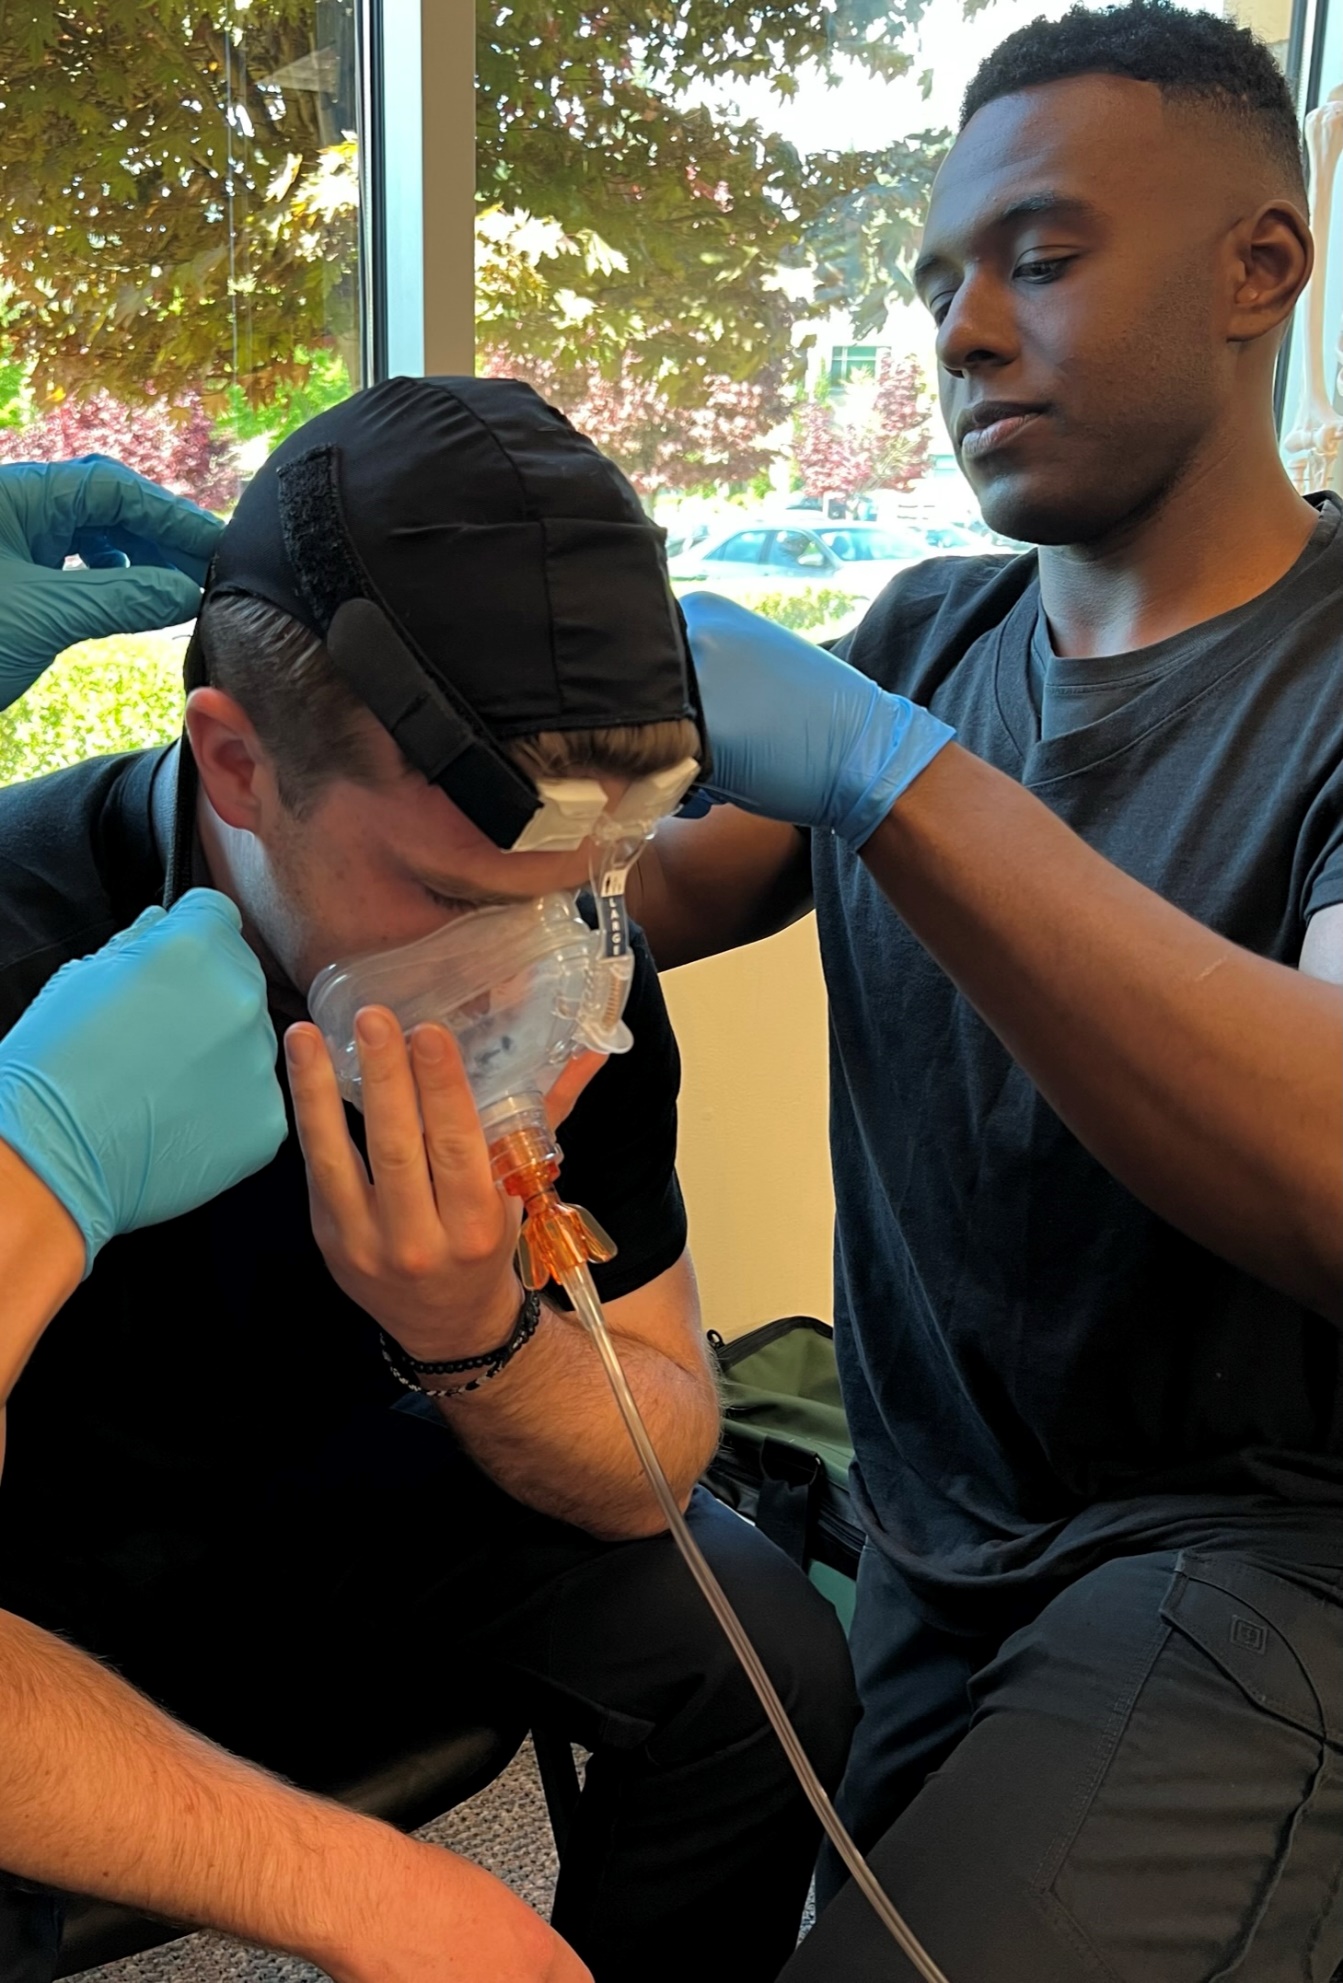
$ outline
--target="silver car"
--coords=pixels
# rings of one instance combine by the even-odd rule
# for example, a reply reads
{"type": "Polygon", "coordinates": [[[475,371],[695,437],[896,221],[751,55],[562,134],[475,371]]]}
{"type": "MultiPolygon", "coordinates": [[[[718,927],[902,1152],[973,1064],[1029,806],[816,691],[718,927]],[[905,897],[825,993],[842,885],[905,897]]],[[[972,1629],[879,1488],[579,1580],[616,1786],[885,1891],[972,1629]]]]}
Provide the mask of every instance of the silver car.
{"type": "Polygon", "coordinates": [[[747,602],[766,593],[806,588],[844,593],[862,602],[873,600],[895,574],[935,554],[924,536],[910,526],[818,521],[815,525],[762,523],[724,533],[671,559],[669,568],[675,587],[700,586],[747,602]]]}

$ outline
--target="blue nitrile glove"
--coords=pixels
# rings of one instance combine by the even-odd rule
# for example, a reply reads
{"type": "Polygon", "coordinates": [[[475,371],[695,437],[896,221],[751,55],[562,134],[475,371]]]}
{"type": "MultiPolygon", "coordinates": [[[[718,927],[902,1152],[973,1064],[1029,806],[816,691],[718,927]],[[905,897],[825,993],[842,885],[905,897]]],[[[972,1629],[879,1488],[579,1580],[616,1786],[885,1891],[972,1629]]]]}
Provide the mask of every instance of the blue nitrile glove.
{"type": "Polygon", "coordinates": [[[208,564],[223,526],[218,518],[171,494],[109,458],[95,455],[57,464],[21,463],[0,466],[0,708],[8,707],[36,680],[59,652],[78,641],[176,624],[196,614],[208,564]],[[61,569],[71,555],[79,556],[89,569],[61,569]]]}
{"type": "Polygon", "coordinates": [[[682,599],[713,758],[712,792],[751,811],[802,826],[831,830],[856,850],[872,835],[900,796],[955,732],[920,706],[884,690],[833,654],[720,596],[705,591],[682,599]]]}
{"type": "Polygon", "coordinates": [[[195,889],[168,912],[153,907],[101,950],[60,969],[0,1044],[0,1135],[60,1200],[78,1225],[86,1243],[86,1270],[111,1235],[170,1219],[215,1196],[272,1159],[287,1129],[262,969],[240,934],[241,920],[232,901],[210,889],[195,889]]]}

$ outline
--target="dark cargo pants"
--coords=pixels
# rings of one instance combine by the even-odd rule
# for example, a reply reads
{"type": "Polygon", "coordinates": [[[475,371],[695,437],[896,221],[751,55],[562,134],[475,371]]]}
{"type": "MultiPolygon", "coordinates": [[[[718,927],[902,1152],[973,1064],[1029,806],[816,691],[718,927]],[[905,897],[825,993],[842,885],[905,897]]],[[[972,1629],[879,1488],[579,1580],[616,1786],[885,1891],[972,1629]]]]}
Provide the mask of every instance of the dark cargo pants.
{"type": "MultiPolygon", "coordinates": [[[[938,1630],[917,1614],[897,1573],[867,1550],[852,1644],[864,1705],[840,1804],[880,1879],[951,1983],[1327,1983],[1343,1961],[1343,1584],[1338,1571],[1265,1546],[1118,1557],[1082,1577],[998,1643],[938,1630]]],[[[852,1885],[843,1886],[784,1973],[780,1983],[904,1983],[915,1975],[852,1885]]]]}

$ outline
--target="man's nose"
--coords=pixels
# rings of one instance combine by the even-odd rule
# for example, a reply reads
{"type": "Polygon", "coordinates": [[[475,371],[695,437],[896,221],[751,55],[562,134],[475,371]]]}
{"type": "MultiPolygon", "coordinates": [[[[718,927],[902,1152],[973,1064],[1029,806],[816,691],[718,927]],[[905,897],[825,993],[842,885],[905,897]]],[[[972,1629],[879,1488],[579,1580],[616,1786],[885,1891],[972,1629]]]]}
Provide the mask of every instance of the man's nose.
{"type": "Polygon", "coordinates": [[[1007,364],[1017,355],[1018,336],[1009,301],[1002,284],[981,273],[967,273],[958,287],[937,331],[936,348],[939,367],[956,377],[982,368],[1007,364]]]}

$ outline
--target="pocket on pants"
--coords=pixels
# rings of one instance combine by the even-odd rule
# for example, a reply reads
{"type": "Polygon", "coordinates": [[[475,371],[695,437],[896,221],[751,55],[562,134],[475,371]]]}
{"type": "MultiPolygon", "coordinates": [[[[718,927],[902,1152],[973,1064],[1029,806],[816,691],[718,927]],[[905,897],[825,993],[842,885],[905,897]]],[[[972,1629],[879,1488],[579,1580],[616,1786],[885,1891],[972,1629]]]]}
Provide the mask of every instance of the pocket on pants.
{"type": "Polygon", "coordinates": [[[1339,1741],[1343,1669],[1343,1606],[1245,1559],[1182,1554],[1160,1610],[1166,1630],[1086,1810],[1044,1887],[1048,1906],[1061,1909],[1109,1976],[1130,1983],[1328,1983],[1343,1955],[1343,1761],[1339,1741]]]}

